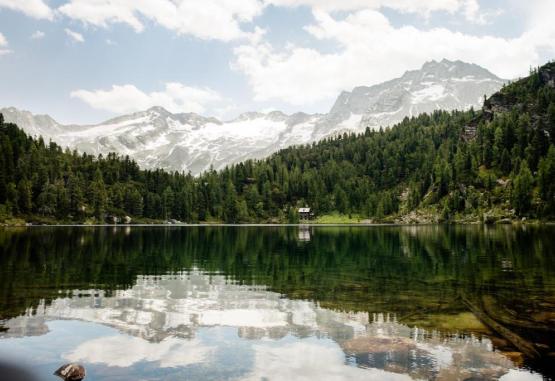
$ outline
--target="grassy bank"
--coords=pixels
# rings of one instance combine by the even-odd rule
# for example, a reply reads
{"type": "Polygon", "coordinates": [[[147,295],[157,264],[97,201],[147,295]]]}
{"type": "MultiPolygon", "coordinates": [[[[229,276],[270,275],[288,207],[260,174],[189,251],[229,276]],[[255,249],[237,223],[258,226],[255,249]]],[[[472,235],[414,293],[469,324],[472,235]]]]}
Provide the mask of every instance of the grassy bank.
{"type": "MultiPolygon", "coordinates": [[[[497,225],[527,225],[550,224],[555,223],[554,221],[547,220],[511,218],[504,215],[485,214],[485,216],[471,215],[467,215],[453,216],[453,218],[448,220],[443,220],[438,216],[411,213],[411,214],[400,216],[391,216],[381,219],[370,219],[362,217],[359,215],[345,215],[336,213],[323,215],[311,220],[302,220],[298,222],[299,224],[332,225],[381,225],[385,224],[404,225],[435,224],[444,224],[467,225],[474,224],[497,225]]],[[[128,224],[123,223],[113,224],[97,221],[93,218],[82,221],[73,221],[57,220],[46,218],[33,218],[11,217],[10,218],[0,219],[0,227],[35,226],[80,225],[84,226],[107,225],[167,225],[172,226],[187,225],[188,223],[171,224],[163,220],[143,219],[134,219],[128,224]]],[[[237,225],[250,225],[254,224],[267,225],[287,225],[292,223],[287,221],[272,220],[268,221],[252,221],[236,224],[237,225]]],[[[191,225],[225,225],[225,221],[211,220],[209,221],[200,221],[191,223],[191,225]]]]}
{"type": "Polygon", "coordinates": [[[327,214],[319,216],[314,220],[308,222],[312,223],[321,224],[347,224],[368,223],[372,223],[373,221],[363,217],[357,214],[350,214],[346,215],[344,214],[335,213],[331,214],[327,214]]]}

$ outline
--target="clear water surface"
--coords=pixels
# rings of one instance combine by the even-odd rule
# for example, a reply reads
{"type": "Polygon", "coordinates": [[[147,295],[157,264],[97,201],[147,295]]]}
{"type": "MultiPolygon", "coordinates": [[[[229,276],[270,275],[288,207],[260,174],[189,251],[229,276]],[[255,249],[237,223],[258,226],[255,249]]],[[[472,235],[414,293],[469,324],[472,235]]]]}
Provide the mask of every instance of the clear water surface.
{"type": "Polygon", "coordinates": [[[552,379],[555,360],[555,227],[451,227],[433,226],[411,227],[40,227],[0,230],[0,359],[26,366],[42,380],[56,380],[52,372],[63,363],[78,362],[85,366],[88,380],[522,380],[552,379]]]}

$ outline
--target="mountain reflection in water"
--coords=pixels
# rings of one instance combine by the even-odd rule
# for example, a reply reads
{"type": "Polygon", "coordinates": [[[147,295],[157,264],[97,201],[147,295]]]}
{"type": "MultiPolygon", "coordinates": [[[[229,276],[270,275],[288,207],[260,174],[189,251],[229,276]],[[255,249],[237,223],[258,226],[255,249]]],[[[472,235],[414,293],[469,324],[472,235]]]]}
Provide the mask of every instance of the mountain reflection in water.
{"type": "Polygon", "coordinates": [[[192,379],[283,380],[287,379],[464,380],[468,379],[541,380],[550,370],[540,366],[527,371],[525,358],[507,342],[481,323],[456,295],[494,295],[500,306],[527,293],[522,305],[530,315],[551,316],[555,273],[551,242],[542,238],[551,231],[487,230],[472,228],[451,229],[427,228],[311,228],[311,241],[302,240],[295,228],[215,228],[37,229],[0,232],[1,261],[0,357],[24,359],[40,373],[69,360],[86,364],[90,379],[192,379]]]}

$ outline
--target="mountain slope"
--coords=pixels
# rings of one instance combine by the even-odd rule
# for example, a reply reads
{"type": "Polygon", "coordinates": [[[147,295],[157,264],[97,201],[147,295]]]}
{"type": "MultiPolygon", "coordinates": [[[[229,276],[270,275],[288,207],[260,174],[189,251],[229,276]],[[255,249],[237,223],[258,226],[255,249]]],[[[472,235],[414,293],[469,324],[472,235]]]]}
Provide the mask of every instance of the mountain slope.
{"type": "Polygon", "coordinates": [[[47,138],[51,138],[63,134],[65,130],[64,126],[55,121],[54,119],[47,115],[35,115],[28,111],[20,110],[13,107],[9,107],[0,109],[0,113],[3,114],[5,121],[16,124],[25,130],[26,133],[33,136],[42,136],[47,138]]]}
{"type": "MultiPolygon", "coordinates": [[[[366,130],[363,134],[342,135],[313,144],[284,149],[263,160],[248,160],[218,172],[210,171],[195,177],[155,170],[140,170],[134,161],[111,154],[101,158],[64,152],[59,146],[31,138],[13,124],[0,122],[0,216],[13,215],[33,218],[37,215],[64,221],[85,221],[106,222],[108,216],[161,219],[175,218],[183,221],[270,222],[298,221],[297,208],[308,205],[318,215],[339,214],[377,221],[430,222],[445,220],[468,221],[492,221],[496,219],[535,218],[555,218],[555,63],[549,63],[526,78],[506,86],[487,100],[482,110],[456,111],[452,112],[438,111],[409,118],[385,131],[366,130]]],[[[110,126],[124,135],[133,131],[125,118],[113,120],[110,126]]],[[[264,117],[282,123],[283,114],[272,113],[264,117]]],[[[150,118],[151,114],[137,113],[135,119],[150,118]]],[[[246,115],[244,120],[251,121],[253,115],[246,115]]],[[[152,127],[152,123],[144,123],[145,129],[152,127]]],[[[150,110],[157,115],[164,110],[150,110]]]]}
{"type": "Polygon", "coordinates": [[[457,109],[464,110],[481,105],[485,96],[489,96],[501,88],[504,81],[477,65],[456,61],[443,60],[439,62],[433,61],[425,63],[421,69],[406,72],[402,77],[371,87],[357,87],[351,92],[343,92],[334,105],[330,113],[344,115],[361,115],[362,125],[374,128],[380,126],[390,126],[399,122],[405,117],[417,116],[422,113],[428,113],[439,109],[449,111],[457,109]]]}
{"type": "Polygon", "coordinates": [[[357,87],[351,92],[342,92],[329,113],[310,115],[302,113],[287,115],[278,111],[267,113],[246,113],[234,120],[225,122],[192,114],[173,114],[160,107],[155,107],[145,111],[123,116],[92,126],[68,126],[60,125],[48,116],[34,116],[30,113],[12,108],[0,110],[5,116],[6,121],[15,123],[32,136],[39,135],[82,152],[98,155],[113,152],[131,156],[142,168],[159,168],[189,172],[196,175],[212,167],[216,169],[251,158],[263,158],[283,148],[314,142],[345,132],[362,132],[368,127],[372,129],[389,126],[399,122],[405,117],[440,109],[446,110],[463,109],[480,106],[485,94],[490,95],[502,86],[503,81],[479,66],[444,60],[440,62],[428,62],[421,69],[407,72],[402,77],[371,87],[357,87]]]}

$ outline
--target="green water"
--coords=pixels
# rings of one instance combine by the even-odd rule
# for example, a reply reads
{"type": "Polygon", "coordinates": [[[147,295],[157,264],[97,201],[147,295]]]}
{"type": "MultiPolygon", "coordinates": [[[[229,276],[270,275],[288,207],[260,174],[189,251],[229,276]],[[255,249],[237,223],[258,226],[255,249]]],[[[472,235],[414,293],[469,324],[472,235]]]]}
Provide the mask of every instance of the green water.
{"type": "Polygon", "coordinates": [[[334,380],[531,380],[552,379],[555,357],[555,228],[469,227],[424,226],[420,227],[168,227],[38,228],[0,230],[0,359],[26,365],[43,380],[54,380],[53,371],[61,364],[72,361],[82,363],[88,371],[87,380],[292,380],[303,379],[334,380]],[[491,327],[490,320],[503,328],[491,327]]]}

